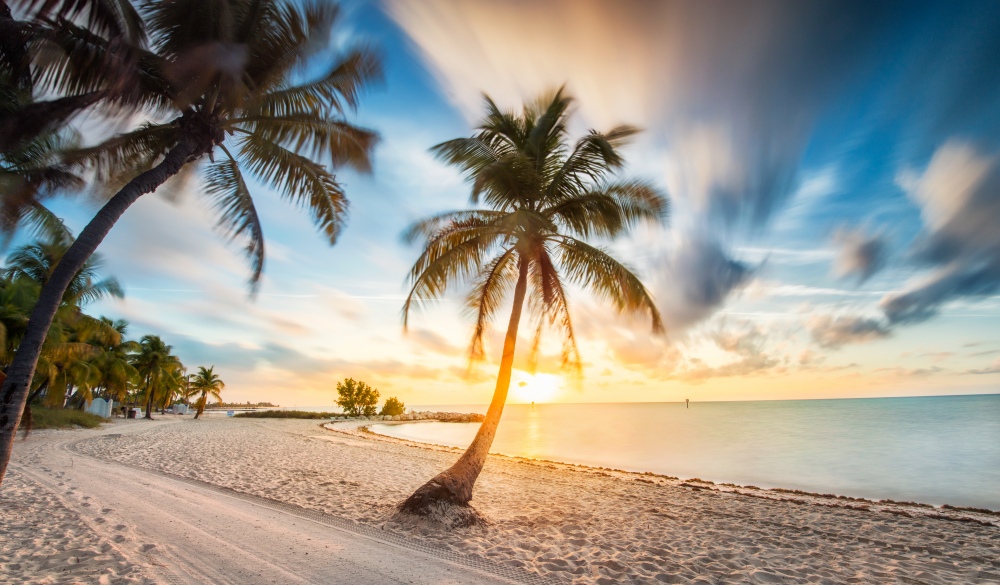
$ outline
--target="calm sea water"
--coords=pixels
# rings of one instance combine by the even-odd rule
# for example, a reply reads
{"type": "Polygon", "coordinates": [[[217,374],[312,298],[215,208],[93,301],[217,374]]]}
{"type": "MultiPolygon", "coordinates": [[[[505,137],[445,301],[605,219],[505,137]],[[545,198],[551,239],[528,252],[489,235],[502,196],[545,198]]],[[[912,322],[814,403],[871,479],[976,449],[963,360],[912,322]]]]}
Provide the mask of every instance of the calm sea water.
{"type": "MultiPolygon", "coordinates": [[[[1000,395],[828,400],[692,403],[689,410],[681,403],[566,404],[507,405],[492,450],[497,453],[693,478],[863,497],[982,507],[1000,510],[1000,395]]],[[[470,443],[479,425],[454,423],[419,423],[399,425],[373,425],[374,432],[417,441],[464,447],[470,443]]],[[[456,407],[434,406],[417,410],[485,411],[485,407],[456,407]]]]}

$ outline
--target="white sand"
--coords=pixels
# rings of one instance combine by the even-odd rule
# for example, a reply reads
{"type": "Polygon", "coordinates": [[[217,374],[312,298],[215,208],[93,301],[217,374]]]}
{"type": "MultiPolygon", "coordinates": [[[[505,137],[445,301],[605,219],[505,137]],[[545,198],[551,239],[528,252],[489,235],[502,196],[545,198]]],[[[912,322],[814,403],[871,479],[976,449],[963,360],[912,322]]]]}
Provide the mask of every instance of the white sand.
{"type": "MultiPolygon", "coordinates": [[[[13,470],[8,472],[0,493],[0,583],[70,584],[83,583],[96,583],[105,585],[153,583],[144,572],[141,563],[129,562],[113,545],[111,539],[100,536],[85,523],[80,516],[63,505],[56,494],[31,481],[20,472],[13,470]]],[[[80,497],[85,504],[92,497],[74,492],[68,485],[63,493],[67,497],[80,497]]]]}
{"type": "MultiPolygon", "coordinates": [[[[94,437],[72,447],[86,455],[189,478],[320,512],[328,518],[349,519],[403,539],[417,539],[474,558],[480,558],[566,583],[1000,583],[1000,527],[953,520],[963,516],[989,522],[1000,521],[997,517],[902,506],[877,505],[750,490],[748,494],[701,489],[656,476],[583,469],[571,466],[491,456],[477,486],[473,504],[493,522],[489,527],[445,531],[421,524],[402,525],[389,521],[394,505],[457,457],[456,449],[418,447],[352,430],[333,432],[320,428],[314,420],[213,419],[159,423],[130,422],[138,432],[111,437],[76,432],[78,438],[94,437]]],[[[285,567],[294,572],[295,560],[290,558],[285,567]]]]}

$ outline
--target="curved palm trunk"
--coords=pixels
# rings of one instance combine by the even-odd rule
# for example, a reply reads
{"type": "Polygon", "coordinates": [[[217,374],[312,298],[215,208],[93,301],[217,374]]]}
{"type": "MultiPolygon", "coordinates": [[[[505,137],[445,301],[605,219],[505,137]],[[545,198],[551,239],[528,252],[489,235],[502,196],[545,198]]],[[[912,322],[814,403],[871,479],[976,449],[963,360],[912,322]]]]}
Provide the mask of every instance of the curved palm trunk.
{"type": "Polygon", "coordinates": [[[468,506],[474,485],[484,465],[501,417],[509,389],[518,328],[526,292],[528,262],[522,257],[519,263],[519,275],[515,288],[512,311],[504,343],[502,359],[494,394],[484,420],[473,441],[456,463],[430,480],[414,492],[400,507],[400,511],[418,515],[429,515],[441,504],[468,506]]]}
{"type": "Polygon", "coordinates": [[[0,389],[0,484],[3,479],[9,460],[16,432],[45,337],[64,294],[72,279],[91,256],[124,212],[142,195],[152,192],[180,170],[188,160],[198,152],[198,145],[192,140],[183,140],[169,152],[158,165],[134,178],[106,203],[82,231],[57,265],[48,281],[42,289],[31,315],[24,335],[7,373],[7,377],[0,389]]]}

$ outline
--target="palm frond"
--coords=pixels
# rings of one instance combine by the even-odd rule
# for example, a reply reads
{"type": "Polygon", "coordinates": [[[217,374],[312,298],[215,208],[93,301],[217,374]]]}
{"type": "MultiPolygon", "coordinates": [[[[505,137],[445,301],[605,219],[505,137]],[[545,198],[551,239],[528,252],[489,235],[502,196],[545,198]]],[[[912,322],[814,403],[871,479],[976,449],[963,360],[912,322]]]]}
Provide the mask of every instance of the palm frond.
{"type": "Polygon", "coordinates": [[[255,288],[262,274],[264,262],[264,237],[259,216],[248,188],[236,161],[229,157],[209,166],[206,172],[206,194],[213,199],[213,204],[219,215],[217,225],[233,240],[240,239],[245,241],[244,252],[251,266],[252,273],[250,279],[251,287],[255,288]]]}
{"type": "Polygon", "coordinates": [[[500,245],[502,237],[488,230],[482,230],[478,233],[470,234],[461,234],[454,245],[423,253],[410,272],[411,289],[404,303],[403,311],[404,329],[407,325],[409,314],[412,307],[428,299],[440,298],[445,292],[449,284],[455,281],[463,282],[475,276],[493,249],[500,245]]]}
{"type": "Polygon", "coordinates": [[[327,119],[311,113],[280,116],[250,116],[233,120],[232,125],[236,125],[265,141],[277,143],[297,153],[304,153],[314,158],[327,156],[335,166],[347,165],[361,172],[371,172],[370,154],[378,140],[378,134],[372,131],[354,126],[341,120],[327,119]]]}
{"type": "Polygon", "coordinates": [[[469,350],[470,360],[478,360],[484,358],[483,338],[496,313],[515,285],[518,276],[517,255],[514,246],[505,250],[485,267],[479,280],[474,288],[470,291],[467,302],[467,307],[476,317],[476,322],[469,350]]]}
{"type": "Polygon", "coordinates": [[[666,218],[668,207],[668,200],[661,190],[647,182],[632,180],[612,183],[598,187],[594,190],[560,200],[542,210],[545,215],[552,218],[575,234],[582,237],[598,236],[615,237],[632,228],[641,221],[660,222],[666,218]]]}
{"type": "Polygon", "coordinates": [[[18,4],[30,11],[39,19],[57,18],[71,20],[80,19],[90,29],[100,34],[104,34],[110,37],[124,37],[131,45],[142,46],[146,39],[144,22],[138,12],[129,0],[18,0],[18,4]]]}
{"type": "Polygon", "coordinates": [[[633,311],[647,311],[650,315],[654,332],[662,332],[663,326],[659,312],[650,294],[636,275],[628,268],[600,249],[568,236],[558,236],[552,239],[557,243],[559,261],[569,279],[584,287],[593,290],[599,298],[611,302],[620,312],[633,311]]]}
{"type": "Polygon", "coordinates": [[[335,243],[345,219],[348,203],[341,186],[326,168],[311,160],[274,143],[262,139],[259,135],[253,134],[244,137],[241,150],[241,160],[256,177],[269,184],[284,197],[309,210],[314,223],[331,244],[335,243]]]}

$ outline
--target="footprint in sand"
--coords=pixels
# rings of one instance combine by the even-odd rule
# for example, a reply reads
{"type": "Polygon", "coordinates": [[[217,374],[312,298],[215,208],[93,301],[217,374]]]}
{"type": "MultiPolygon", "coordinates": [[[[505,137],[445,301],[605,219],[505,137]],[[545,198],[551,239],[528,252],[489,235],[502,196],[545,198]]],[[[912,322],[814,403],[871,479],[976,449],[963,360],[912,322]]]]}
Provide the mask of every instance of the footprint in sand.
{"type": "Polygon", "coordinates": [[[158,545],[154,544],[143,544],[140,548],[141,553],[142,552],[147,552],[153,549],[158,545]]]}
{"type": "Polygon", "coordinates": [[[90,503],[86,502],[85,502],[81,504],[83,507],[90,507],[91,505],[90,503]]]}
{"type": "Polygon", "coordinates": [[[126,530],[127,526],[123,524],[119,524],[119,525],[114,526],[114,529],[118,531],[126,530]]]}
{"type": "Polygon", "coordinates": [[[101,517],[97,517],[94,521],[97,523],[102,524],[106,522],[106,520],[105,519],[101,517]]]}
{"type": "Polygon", "coordinates": [[[113,511],[111,508],[103,508],[102,510],[101,508],[101,513],[109,513],[113,511]]]}

